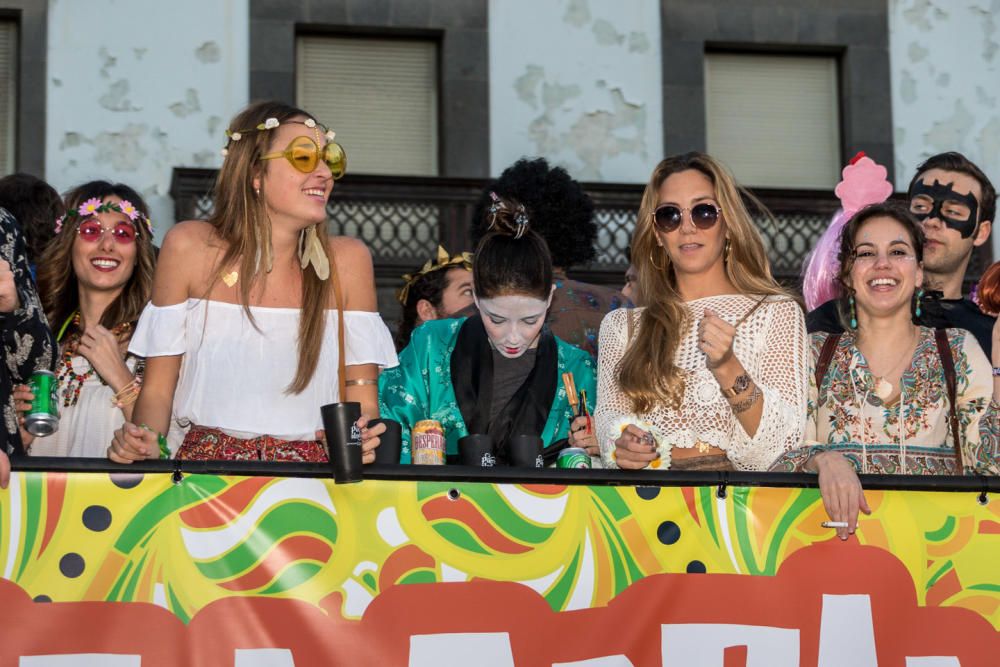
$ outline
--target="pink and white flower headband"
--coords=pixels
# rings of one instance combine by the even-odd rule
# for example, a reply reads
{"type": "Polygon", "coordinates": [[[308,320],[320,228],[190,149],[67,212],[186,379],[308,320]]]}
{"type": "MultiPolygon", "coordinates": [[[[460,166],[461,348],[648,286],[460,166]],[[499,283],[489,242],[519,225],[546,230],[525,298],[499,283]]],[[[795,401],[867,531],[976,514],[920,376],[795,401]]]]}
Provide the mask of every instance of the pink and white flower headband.
{"type": "Polygon", "coordinates": [[[88,218],[100,213],[113,212],[118,212],[126,215],[133,224],[141,220],[151,234],[152,228],[151,220],[134,206],[129,200],[122,200],[118,202],[103,202],[100,198],[94,197],[85,201],[75,209],[70,209],[67,213],[56,220],[55,227],[56,233],[60,233],[65,222],[78,218],[88,218]]]}

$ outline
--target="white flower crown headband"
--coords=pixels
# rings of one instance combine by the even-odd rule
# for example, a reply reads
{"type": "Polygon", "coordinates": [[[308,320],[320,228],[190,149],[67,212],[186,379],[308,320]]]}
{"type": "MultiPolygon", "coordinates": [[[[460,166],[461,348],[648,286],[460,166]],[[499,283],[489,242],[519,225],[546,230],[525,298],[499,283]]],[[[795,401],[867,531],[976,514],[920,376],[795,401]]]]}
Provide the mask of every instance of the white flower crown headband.
{"type": "MultiPolygon", "coordinates": [[[[227,129],[225,133],[229,140],[226,147],[221,148],[221,154],[224,158],[228,156],[228,147],[231,142],[236,142],[240,141],[245,133],[270,130],[278,127],[282,123],[277,118],[269,117],[264,122],[260,123],[254,128],[236,131],[227,129]]],[[[283,122],[290,123],[298,123],[316,131],[318,141],[319,135],[318,127],[324,129],[324,135],[328,142],[333,142],[335,138],[336,133],[332,130],[318,123],[313,118],[307,118],[303,121],[288,120],[283,122]]]]}
{"type": "Polygon", "coordinates": [[[86,200],[75,209],[68,210],[64,215],[59,217],[55,223],[55,233],[60,233],[65,222],[78,218],[88,218],[100,213],[113,212],[118,212],[126,215],[133,224],[141,220],[151,234],[152,232],[152,224],[150,218],[140,211],[128,200],[122,200],[118,202],[104,202],[99,198],[95,197],[86,200]]]}

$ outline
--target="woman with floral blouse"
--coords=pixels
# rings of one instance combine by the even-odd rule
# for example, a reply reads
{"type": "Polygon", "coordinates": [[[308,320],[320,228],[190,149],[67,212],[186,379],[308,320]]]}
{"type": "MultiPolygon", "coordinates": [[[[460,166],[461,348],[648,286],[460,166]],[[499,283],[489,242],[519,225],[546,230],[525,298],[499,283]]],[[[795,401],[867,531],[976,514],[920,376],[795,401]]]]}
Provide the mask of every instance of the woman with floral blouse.
{"type": "Polygon", "coordinates": [[[847,223],[841,237],[839,256],[842,296],[838,307],[846,328],[843,334],[812,333],[813,363],[805,445],[780,457],[771,469],[816,472],[825,507],[832,520],[845,523],[837,533],[843,540],[856,529],[858,511],[870,512],[857,474],[999,474],[997,412],[1000,382],[991,372],[990,363],[974,337],[963,329],[931,329],[913,323],[920,312],[924,235],[915,219],[902,207],[887,202],[864,208],[847,223]]]}

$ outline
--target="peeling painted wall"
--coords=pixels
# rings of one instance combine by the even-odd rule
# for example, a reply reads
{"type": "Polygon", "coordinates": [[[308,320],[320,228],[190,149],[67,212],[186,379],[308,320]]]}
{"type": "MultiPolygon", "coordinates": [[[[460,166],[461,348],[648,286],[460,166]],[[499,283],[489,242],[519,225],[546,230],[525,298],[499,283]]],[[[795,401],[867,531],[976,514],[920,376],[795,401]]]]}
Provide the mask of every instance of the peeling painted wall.
{"type": "MultiPolygon", "coordinates": [[[[890,36],[890,54],[892,69],[892,95],[897,189],[905,189],[917,165],[930,155],[949,150],[960,151],[983,169],[994,184],[1000,186],[1000,109],[997,105],[1000,94],[1000,0],[889,0],[890,36]]],[[[1000,257],[1000,231],[995,225],[993,239],[994,257],[1000,257]]]]}
{"type": "Polygon", "coordinates": [[[46,179],[61,191],[96,177],[126,183],[140,192],[149,203],[158,239],[174,221],[173,203],[168,193],[173,166],[220,167],[223,129],[231,116],[248,102],[248,0],[173,0],[168,3],[134,2],[127,0],[50,0],[49,13],[46,151],[46,179]]]}
{"type": "Polygon", "coordinates": [[[543,155],[567,169],[574,177],[584,180],[616,182],[645,182],[663,151],[659,4],[645,0],[619,0],[613,3],[600,0],[491,0],[489,10],[491,171],[495,176],[520,157],[543,155]]]}

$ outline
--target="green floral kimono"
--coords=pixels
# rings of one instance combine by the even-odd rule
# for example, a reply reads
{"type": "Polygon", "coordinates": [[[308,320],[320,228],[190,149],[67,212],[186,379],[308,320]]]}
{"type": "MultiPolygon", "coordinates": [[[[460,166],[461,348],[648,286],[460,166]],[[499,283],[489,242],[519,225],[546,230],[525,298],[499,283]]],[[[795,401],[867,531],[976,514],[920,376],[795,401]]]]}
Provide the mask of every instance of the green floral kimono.
{"type": "MultiPolygon", "coordinates": [[[[415,330],[409,344],[399,355],[399,365],[383,372],[379,381],[380,416],[398,421],[402,426],[402,446],[401,463],[411,463],[410,435],[413,425],[426,418],[441,422],[445,434],[447,455],[458,453],[458,440],[471,432],[489,433],[497,444],[498,459],[503,461],[506,440],[512,434],[539,433],[546,448],[567,437],[572,413],[561,378],[563,373],[572,372],[577,389],[587,391],[587,408],[592,411],[596,385],[594,363],[587,353],[557,338],[545,329],[539,341],[535,366],[515,395],[490,424],[488,416],[493,377],[492,355],[481,319],[477,317],[425,322],[415,330]]],[[[548,451],[547,462],[554,458],[557,447],[548,451]]]]}

